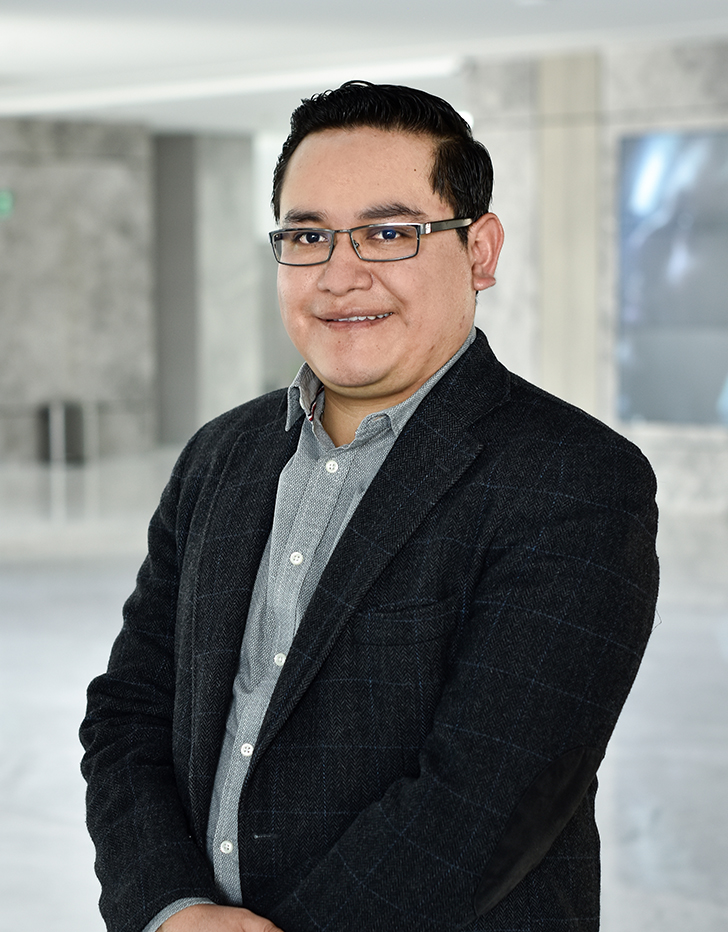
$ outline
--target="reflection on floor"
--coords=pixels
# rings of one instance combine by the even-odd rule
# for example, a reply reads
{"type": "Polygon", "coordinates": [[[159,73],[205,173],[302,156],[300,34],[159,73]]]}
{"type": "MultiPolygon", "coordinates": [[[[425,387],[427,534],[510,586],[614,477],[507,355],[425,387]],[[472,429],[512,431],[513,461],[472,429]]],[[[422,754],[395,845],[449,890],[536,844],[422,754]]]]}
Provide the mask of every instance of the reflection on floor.
{"type": "MultiPolygon", "coordinates": [[[[75,732],[83,712],[85,684],[103,668],[119,622],[119,607],[133,585],[135,571],[143,554],[145,525],[174,457],[165,449],[145,458],[120,460],[66,472],[6,465],[0,467],[0,827],[0,932],[31,928],[65,932],[101,932],[104,926],[96,911],[98,891],[92,868],[93,852],[83,827],[83,785],[77,768],[80,751],[75,732]]],[[[657,625],[641,671],[601,769],[598,804],[604,859],[603,932],[724,932],[728,925],[728,808],[725,804],[728,768],[728,519],[666,512],[663,517],[660,539],[663,581],[657,625]]]]}

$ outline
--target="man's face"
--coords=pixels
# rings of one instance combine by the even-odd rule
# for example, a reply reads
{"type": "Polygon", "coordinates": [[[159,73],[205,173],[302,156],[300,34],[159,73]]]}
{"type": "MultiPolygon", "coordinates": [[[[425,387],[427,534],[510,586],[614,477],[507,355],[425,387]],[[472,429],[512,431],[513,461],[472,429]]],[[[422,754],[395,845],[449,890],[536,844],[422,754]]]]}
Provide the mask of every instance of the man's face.
{"type": "MultiPolygon", "coordinates": [[[[331,260],[327,264],[305,267],[278,266],[278,292],[283,321],[294,344],[330,392],[382,408],[408,397],[460,347],[469,332],[474,317],[474,292],[471,259],[454,230],[422,236],[418,256],[406,260],[383,263],[364,262],[357,257],[346,234],[339,234],[331,260]]],[[[453,209],[431,190],[430,178],[434,149],[430,138],[363,127],[350,130],[328,130],[307,136],[295,151],[287,167],[281,195],[281,226],[344,229],[382,221],[421,222],[453,218],[453,209]]]]}

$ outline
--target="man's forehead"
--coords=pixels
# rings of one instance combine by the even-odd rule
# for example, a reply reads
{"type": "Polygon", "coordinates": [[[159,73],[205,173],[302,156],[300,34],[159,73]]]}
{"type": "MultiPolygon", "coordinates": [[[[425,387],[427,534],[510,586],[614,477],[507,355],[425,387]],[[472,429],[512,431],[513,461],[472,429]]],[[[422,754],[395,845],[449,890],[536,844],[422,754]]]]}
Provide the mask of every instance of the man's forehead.
{"type": "Polygon", "coordinates": [[[369,127],[325,130],[309,134],[295,150],[287,167],[281,190],[282,217],[291,221],[325,220],[328,213],[341,208],[365,222],[396,217],[419,220],[432,211],[432,199],[440,200],[432,190],[431,179],[434,145],[432,138],[396,130],[382,130],[369,127]]]}
{"type": "Polygon", "coordinates": [[[312,131],[302,138],[293,154],[292,158],[302,149],[310,146],[333,143],[337,144],[346,143],[353,147],[363,147],[373,143],[382,146],[390,145],[414,147],[430,155],[434,152],[436,142],[434,137],[426,133],[414,132],[397,128],[387,128],[365,125],[357,125],[345,127],[331,127],[312,131]]]}

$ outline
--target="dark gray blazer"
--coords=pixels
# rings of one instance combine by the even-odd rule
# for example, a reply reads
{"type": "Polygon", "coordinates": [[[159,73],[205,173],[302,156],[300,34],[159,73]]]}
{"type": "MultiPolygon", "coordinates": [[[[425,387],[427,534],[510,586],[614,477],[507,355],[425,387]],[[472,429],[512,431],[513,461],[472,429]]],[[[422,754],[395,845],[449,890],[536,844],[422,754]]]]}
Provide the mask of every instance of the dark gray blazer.
{"type": "MultiPolygon", "coordinates": [[[[598,838],[593,818],[594,774],[636,672],[652,625],[657,586],[655,480],[641,452],[601,423],[507,372],[481,335],[419,406],[366,493],[321,578],[283,668],[254,753],[239,807],[241,879],[245,905],[291,932],[446,932],[454,929],[568,932],[598,929],[599,896],[598,838]]],[[[253,582],[272,522],[277,478],[297,444],[298,428],[285,433],[285,392],[273,392],[222,416],[204,427],[185,448],[150,525],[149,548],[106,674],[93,681],[82,734],[90,830],[96,844],[102,911],[112,932],[138,932],[164,905],[184,896],[218,897],[204,849],[208,808],[253,582]]]]}

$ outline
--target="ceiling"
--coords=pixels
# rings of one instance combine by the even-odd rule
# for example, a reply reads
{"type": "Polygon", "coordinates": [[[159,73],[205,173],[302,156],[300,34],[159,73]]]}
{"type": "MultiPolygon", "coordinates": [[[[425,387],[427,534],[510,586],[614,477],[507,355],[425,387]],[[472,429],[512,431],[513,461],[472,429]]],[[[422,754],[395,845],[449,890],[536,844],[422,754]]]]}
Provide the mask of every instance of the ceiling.
{"type": "Polygon", "coordinates": [[[240,0],[37,0],[0,0],[0,117],[41,115],[143,122],[161,130],[283,132],[290,112],[301,97],[352,77],[412,84],[436,91],[462,107],[459,71],[465,58],[671,39],[728,37],[728,0],[416,0],[370,0],[369,4],[330,0],[278,0],[266,4],[240,0]]]}

